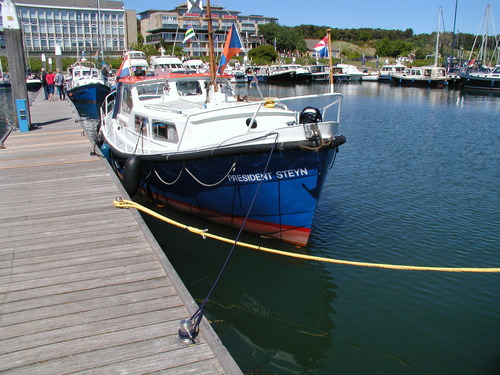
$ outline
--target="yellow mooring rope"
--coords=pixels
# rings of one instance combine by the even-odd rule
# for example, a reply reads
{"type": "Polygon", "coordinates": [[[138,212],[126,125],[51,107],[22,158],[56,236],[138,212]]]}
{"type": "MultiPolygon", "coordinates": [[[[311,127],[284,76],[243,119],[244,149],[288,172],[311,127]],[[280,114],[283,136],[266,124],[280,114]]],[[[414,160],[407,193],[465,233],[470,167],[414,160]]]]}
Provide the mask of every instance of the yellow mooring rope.
{"type": "MultiPolygon", "coordinates": [[[[425,271],[452,272],[477,273],[500,273],[500,267],[494,268],[470,268],[438,267],[399,265],[349,261],[301,254],[297,254],[285,251],[263,247],[241,242],[238,242],[237,245],[255,250],[296,258],[337,264],[376,268],[380,268],[398,270],[425,271]]],[[[118,197],[114,202],[114,206],[120,208],[135,208],[158,219],[170,224],[187,230],[193,233],[200,235],[204,238],[208,237],[220,241],[232,244],[236,241],[227,238],[211,234],[203,230],[182,224],[159,214],[141,205],[129,200],[124,200],[118,197]]]]}

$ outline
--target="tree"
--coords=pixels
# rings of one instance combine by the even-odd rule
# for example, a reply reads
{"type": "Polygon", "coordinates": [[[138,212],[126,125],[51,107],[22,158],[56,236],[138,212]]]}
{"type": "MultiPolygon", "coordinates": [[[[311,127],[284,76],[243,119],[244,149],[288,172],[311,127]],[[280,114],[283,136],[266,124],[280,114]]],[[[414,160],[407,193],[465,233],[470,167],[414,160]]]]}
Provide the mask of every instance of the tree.
{"type": "Polygon", "coordinates": [[[269,45],[273,45],[276,41],[276,50],[283,52],[292,52],[296,51],[305,52],[307,48],[303,35],[298,32],[294,28],[281,26],[275,23],[270,23],[259,26],[259,34],[261,34],[269,45]]]}
{"type": "Polygon", "coordinates": [[[414,48],[413,43],[397,40],[399,41],[392,41],[387,38],[385,38],[377,42],[375,46],[377,55],[382,56],[396,57],[401,56],[405,56],[409,54],[414,48]]]}
{"type": "Polygon", "coordinates": [[[250,59],[251,59],[253,64],[262,65],[266,65],[274,62],[278,60],[279,55],[275,50],[273,46],[269,45],[264,45],[256,47],[250,50],[248,54],[250,59]]]}

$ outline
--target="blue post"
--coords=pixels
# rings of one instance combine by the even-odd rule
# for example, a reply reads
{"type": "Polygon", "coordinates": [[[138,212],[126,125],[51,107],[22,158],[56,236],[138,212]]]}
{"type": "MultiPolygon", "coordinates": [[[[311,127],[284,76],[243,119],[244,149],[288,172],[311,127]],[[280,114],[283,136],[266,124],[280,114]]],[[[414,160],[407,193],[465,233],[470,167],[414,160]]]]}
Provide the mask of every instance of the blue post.
{"type": "Polygon", "coordinates": [[[28,113],[27,104],[27,100],[25,99],[16,99],[16,108],[18,120],[19,128],[21,132],[25,132],[29,131],[30,125],[30,121],[28,113]]]}

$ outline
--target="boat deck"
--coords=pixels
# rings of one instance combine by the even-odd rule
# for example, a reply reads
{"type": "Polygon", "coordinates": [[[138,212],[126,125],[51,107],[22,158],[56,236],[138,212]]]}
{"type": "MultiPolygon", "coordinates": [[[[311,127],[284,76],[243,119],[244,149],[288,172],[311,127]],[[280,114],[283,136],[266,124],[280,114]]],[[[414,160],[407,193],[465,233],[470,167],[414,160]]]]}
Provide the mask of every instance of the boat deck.
{"type": "Polygon", "coordinates": [[[13,132],[5,142],[5,149],[0,149],[0,194],[2,198],[0,244],[0,372],[12,374],[44,374],[89,373],[96,374],[151,373],[242,374],[206,320],[202,322],[196,344],[182,343],[178,338],[179,321],[192,315],[197,306],[137,212],[115,208],[112,203],[117,196],[128,197],[105,161],[91,153],[93,147],[77,122],[78,115],[70,101],[45,101],[40,93],[31,107],[31,122],[39,127],[28,132],[13,132]]]}

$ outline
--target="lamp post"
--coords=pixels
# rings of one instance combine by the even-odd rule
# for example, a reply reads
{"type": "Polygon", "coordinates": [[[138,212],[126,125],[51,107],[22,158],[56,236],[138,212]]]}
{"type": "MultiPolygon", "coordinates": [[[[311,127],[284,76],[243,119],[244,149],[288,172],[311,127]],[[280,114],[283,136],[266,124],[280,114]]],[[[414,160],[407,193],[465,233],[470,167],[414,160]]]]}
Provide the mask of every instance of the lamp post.
{"type": "Polygon", "coordinates": [[[46,57],[44,53],[41,54],[42,67],[43,69],[47,69],[46,62],[46,57]]]}

